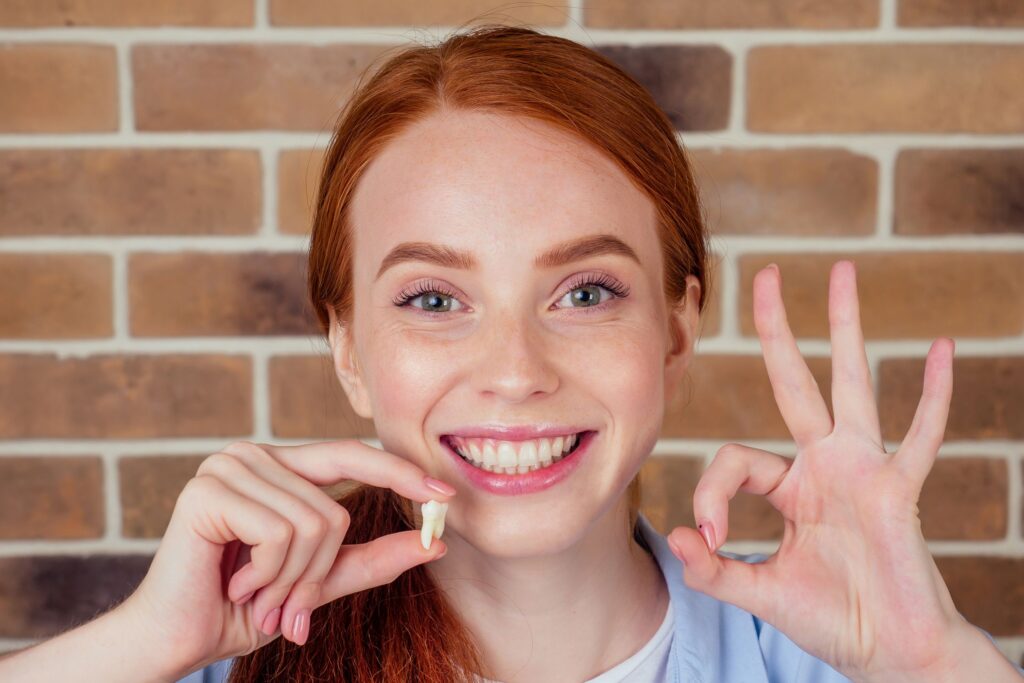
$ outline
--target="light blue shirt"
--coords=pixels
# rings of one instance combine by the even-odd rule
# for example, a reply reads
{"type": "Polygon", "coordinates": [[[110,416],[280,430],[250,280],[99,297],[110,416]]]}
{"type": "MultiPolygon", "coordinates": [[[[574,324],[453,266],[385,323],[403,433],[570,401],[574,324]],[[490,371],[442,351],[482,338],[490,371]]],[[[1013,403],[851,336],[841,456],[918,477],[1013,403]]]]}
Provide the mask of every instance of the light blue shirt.
{"type": "MultiPolygon", "coordinates": [[[[682,579],[683,565],[668,546],[667,538],[659,533],[641,513],[638,518],[640,531],[652,550],[668,586],[675,627],[669,649],[666,683],[847,683],[851,680],[835,671],[831,666],[803,651],[781,632],[752,614],[733,605],[716,599],[686,586],[682,579]]],[[[232,658],[216,662],[181,679],[177,683],[222,683],[226,681],[232,658]]],[[[759,553],[745,555],[718,550],[720,555],[752,563],[764,562],[770,555],[759,553]]],[[[1020,673],[1024,675],[1024,668],[1015,665],[1020,673]]],[[[992,636],[979,628],[991,641],[992,636]]]]}

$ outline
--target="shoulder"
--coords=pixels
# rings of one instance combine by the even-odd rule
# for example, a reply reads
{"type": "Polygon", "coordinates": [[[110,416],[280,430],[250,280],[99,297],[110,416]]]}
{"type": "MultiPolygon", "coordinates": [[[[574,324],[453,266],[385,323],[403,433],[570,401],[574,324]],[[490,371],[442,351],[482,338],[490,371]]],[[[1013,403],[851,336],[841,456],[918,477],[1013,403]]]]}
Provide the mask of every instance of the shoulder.
{"type": "Polygon", "coordinates": [[[191,673],[175,682],[176,683],[226,683],[234,658],[227,658],[213,663],[191,673]]]}

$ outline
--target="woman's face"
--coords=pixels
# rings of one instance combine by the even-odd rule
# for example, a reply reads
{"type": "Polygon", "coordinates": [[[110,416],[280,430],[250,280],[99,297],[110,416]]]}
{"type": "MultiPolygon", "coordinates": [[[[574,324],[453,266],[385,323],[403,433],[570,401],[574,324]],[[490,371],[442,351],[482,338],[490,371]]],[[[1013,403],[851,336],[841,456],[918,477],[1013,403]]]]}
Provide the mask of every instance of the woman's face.
{"type": "Polygon", "coordinates": [[[662,263],[654,205],[612,162],[587,145],[547,124],[490,113],[461,112],[432,116],[394,140],[368,166],[355,191],[350,214],[355,236],[353,334],[340,334],[332,319],[331,340],[336,366],[356,413],[373,418],[383,449],[408,459],[459,489],[446,515],[446,537],[453,533],[494,557],[550,554],[570,545],[618,501],[658,439],[666,402],[689,360],[697,327],[699,284],[692,275],[683,310],[669,314],[662,288],[662,263]],[[472,485],[440,438],[456,429],[484,425],[559,424],[598,431],[571,475],[548,488],[527,494],[499,495],[472,485]],[[554,248],[597,235],[613,236],[635,253],[636,261],[620,251],[592,252],[564,263],[535,265],[536,258],[554,248]],[[382,264],[395,247],[414,241],[465,254],[474,266],[465,268],[418,259],[402,260],[380,272],[382,264]],[[674,323],[686,342],[673,350],[670,328],[674,323]],[[603,278],[604,285],[585,284],[603,278]]]}

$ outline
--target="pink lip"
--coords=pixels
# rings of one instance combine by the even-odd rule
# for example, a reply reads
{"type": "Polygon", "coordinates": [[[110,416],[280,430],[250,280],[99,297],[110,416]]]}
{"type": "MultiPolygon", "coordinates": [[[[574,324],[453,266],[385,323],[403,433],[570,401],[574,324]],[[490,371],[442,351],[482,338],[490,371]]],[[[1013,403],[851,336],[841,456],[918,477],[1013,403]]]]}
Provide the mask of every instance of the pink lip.
{"type": "Polygon", "coordinates": [[[500,440],[517,441],[546,437],[566,436],[587,431],[587,427],[575,425],[549,425],[537,424],[517,426],[492,424],[475,425],[444,432],[448,435],[470,438],[491,438],[500,440]]]}
{"type": "Polygon", "coordinates": [[[583,457],[589,452],[591,444],[597,436],[597,431],[586,431],[580,438],[580,443],[571,454],[548,467],[520,474],[509,474],[490,472],[474,466],[466,461],[442,438],[441,443],[455,461],[457,469],[473,485],[488,492],[500,495],[520,495],[537,492],[547,489],[568,477],[582,461],[583,457]]]}

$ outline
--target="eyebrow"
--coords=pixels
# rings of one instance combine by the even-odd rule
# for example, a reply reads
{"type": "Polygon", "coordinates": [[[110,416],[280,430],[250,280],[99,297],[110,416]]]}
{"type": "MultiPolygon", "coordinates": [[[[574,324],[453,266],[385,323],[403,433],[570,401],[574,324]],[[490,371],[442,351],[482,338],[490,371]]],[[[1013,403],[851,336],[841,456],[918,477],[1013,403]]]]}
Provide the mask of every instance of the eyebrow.
{"type": "MultiPolygon", "coordinates": [[[[617,237],[609,234],[596,234],[567,241],[559,244],[535,258],[534,267],[551,268],[593,256],[608,254],[616,254],[624,256],[640,264],[640,260],[633,248],[617,237]]],[[[381,277],[385,271],[403,262],[416,261],[431,263],[442,267],[471,270],[477,267],[477,261],[470,252],[461,251],[448,246],[419,241],[400,243],[385,256],[375,277],[375,281],[381,277]]]]}

